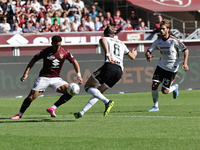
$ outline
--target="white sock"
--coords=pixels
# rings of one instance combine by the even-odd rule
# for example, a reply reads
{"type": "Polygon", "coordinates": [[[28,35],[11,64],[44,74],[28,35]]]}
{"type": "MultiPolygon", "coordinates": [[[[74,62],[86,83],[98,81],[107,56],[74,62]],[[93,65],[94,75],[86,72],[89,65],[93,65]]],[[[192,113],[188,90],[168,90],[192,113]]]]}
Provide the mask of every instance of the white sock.
{"type": "Polygon", "coordinates": [[[176,88],[174,85],[169,88],[169,92],[167,93],[169,93],[173,92],[176,88]]]}
{"type": "Polygon", "coordinates": [[[154,107],[158,107],[158,90],[153,90],[151,91],[154,104],[154,107]]]}
{"type": "Polygon", "coordinates": [[[90,98],[90,99],[85,106],[80,112],[83,116],[84,114],[84,113],[88,111],[98,100],[97,98],[94,97],[90,98]]]}
{"type": "Polygon", "coordinates": [[[50,106],[55,109],[58,107],[54,105],[50,106]]]}
{"type": "Polygon", "coordinates": [[[106,104],[110,101],[96,88],[92,87],[90,87],[87,92],[92,95],[98,99],[102,101],[106,104]]]}

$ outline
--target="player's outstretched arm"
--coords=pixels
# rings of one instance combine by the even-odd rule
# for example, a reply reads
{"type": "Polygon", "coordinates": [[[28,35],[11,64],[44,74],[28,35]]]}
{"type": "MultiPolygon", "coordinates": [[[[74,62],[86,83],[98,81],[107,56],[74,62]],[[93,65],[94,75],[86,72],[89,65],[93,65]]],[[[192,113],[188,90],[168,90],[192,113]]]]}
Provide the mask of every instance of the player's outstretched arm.
{"type": "Polygon", "coordinates": [[[137,54],[137,51],[134,47],[127,55],[130,59],[134,60],[136,58],[137,54]]]}
{"type": "Polygon", "coordinates": [[[186,72],[187,70],[188,72],[189,68],[187,64],[189,54],[189,50],[187,48],[184,52],[184,61],[182,66],[182,70],[183,68],[186,72]]]}
{"type": "Polygon", "coordinates": [[[30,70],[34,65],[37,60],[33,58],[32,58],[28,65],[27,66],[25,70],[23,75],[20,80],[23,82],[28,76],[28,74],[30,70]]]}
{"type": "Polygon", "coordinates": [[[77,81],[79,85],[82,84],[83,80],[81,76],[81,73],[79,64],[77,60],[76,60],[71,64],[73,64],[75,72],[77,73],[77,81]]]}

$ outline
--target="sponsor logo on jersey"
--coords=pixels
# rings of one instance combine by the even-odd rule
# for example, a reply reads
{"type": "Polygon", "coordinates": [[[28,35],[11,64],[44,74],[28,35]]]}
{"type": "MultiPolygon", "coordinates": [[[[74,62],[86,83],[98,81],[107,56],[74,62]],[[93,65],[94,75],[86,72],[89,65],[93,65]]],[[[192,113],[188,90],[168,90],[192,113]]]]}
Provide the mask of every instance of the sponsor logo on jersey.
{"type": "Polygon", "coordinates": [[[75,57],[70,53],[71,58],[75,57]]]}
{"type": "Polygon", "coordinates": [[[170,47],[160,47],[160,49],[170,49],[170,47]]]}
{"type": "Polygon", "coordinates": [[[56,59],[52,61],[52,66],[53,64],[52,68],[59,68],[60,61],[57,59],[56,59]]]}
{"type": "Polygon", "coordinates": [[[49,56],[46,58],[49,60],[54,60],[55,58],[55,56],[53,55],[49,56]]]}
{"type": "Polygon", "coordinates": [[[163,55],[170,55],[172,53],[169,51],[161,51],[159,52],[163,55]]]}
{"type": "Polygon", "coordinates": [[[64,54],[59,54],[61,59],[63,59],[64,54]]]}

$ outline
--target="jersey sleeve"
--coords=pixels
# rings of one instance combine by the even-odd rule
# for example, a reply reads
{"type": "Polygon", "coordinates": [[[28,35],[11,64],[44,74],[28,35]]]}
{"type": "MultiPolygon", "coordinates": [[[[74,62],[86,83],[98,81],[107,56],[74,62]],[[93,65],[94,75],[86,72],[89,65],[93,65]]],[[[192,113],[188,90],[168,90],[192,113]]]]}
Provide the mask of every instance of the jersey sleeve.
{"type": "Polygon", "coordinates": [[[159,40],[157,40],[155,41],[154,41],[150,47],[149,47],[147,51],[149,51],[151,53],[155,50],[159,49],[157,47],[157,42],[159,40]]]}
{"type": "Polygon", "coordinates": [[[69,52],[68,51],[66,59],[71,63],[72,63],[76,60],[74,56],[69,52]]]}
{"type": "Polygon", "coordinates": [[[34,56],[34,59],[39,60],[43,58],[45,54],[44,50],[41,51],[34,56]]]}
{"type": "Polygon", "coordinates": [[[186,50],[187,48],[183,43],[178,40],[177,42],[176,40],[175,47],[177,48],[182,51],[182,52],[186,50]]]}

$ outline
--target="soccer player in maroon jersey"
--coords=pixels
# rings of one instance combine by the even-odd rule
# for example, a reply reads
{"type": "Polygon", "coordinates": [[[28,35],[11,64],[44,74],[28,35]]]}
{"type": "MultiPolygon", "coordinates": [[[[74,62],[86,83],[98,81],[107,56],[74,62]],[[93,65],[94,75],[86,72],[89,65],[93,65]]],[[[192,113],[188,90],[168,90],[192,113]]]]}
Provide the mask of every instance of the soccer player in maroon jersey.
{"type": "Polygon", "coordinates": [[[68,83],[61,78],[60,76],[60,72],[64,63],[66,59],[73,65],[74,69],[77,74],[77,80],[78,84],[82,84],[82,80],[79,64],[72,54],[63,48],[61,46],[62,39],[60,36],[56,35],[52,37],[52,46],[42,50],[42,51],[35,55],[32,59],[27,66],[23,75],[21,78],[22,83],[28,76],[28,73],[30,70],[38,60],[43,59],[43,66],[35,83],[29,94],[25,99],[21,106],[19,113],[11,118],[12,119],[19,119],[21,118],[23,114],[30,105],[32,101],[36,99],[39,95],[45,91],[47,87],[51,86],[56,92],[64,94],[59,98],[59,100],[53,104],[51,107],[47,108],[47,112],[51,114],[51,117],[56,117],[56,116],[55,112],[56,108],[70,100],[72,97],[67,91],[68,83]]]}

